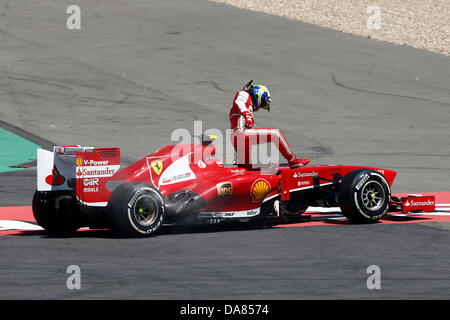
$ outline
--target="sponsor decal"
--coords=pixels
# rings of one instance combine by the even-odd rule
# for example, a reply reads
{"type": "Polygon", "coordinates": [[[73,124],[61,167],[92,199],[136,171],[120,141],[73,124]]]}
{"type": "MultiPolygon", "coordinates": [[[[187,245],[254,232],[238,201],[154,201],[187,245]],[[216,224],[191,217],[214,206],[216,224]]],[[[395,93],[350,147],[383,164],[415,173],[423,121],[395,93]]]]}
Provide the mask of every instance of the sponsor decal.
{"type": "Polygon", "coordinates": [[[314,177],[316,177],[318,176],[318,172],[314,171],[311,172],[295,172],[293,176],[295,178],[314,177]]]}
{"type": "Polygon", "coordinates": [[[160,175],[163,170],[163,165],[162,161],[158,160],[151,162],[151,166],[156,174],[159,175],[160,175]]]}
{"type": "Polygon", "coordinates": [[[58,147],[57,150],[57,155],[61,156],[65,155],[66,156],[76,156],[76,152],[79,151],[80,148],[75,148],[71,147],[71,148],[62,147],[58,147]]]}
{"type": "Polygon", "coordinates": [[[202,212],[200,213],[200,217],[205,218],[247,218],[255,216],[259,214],[261,210],[257,209],[253,209],[249,210],[240,211],[220,212],[202,212]]]}
{"type": "Polygon", "coordinates": [[[83,162],[85,166],[107,166],[109,164],[109,160],[104,160],[98,161],[90,159],[91,160],[84,160],[83,162]]]}
{"type": "Polygon", "coordinates": [[[112,165],[110,166],[86,167],[77,167],[77,171],[76,174],[77,178],[86,178],[105,177],[109,177],[115,174],[115,172],[119,169],[120,165],[112,165]]]}
{"type": "Polygon", "coordinates": [[[45,182],[49,185],[53,186],[57,186],[62,185],[65,181],[65,177],[61,175],[59,171],[56,166],[55,164],[52,170],[52,174],[47,176],[45,179],[45,182]]]}
{"type": "Polygon", "coordinates": [[[99,179],[97,178],[91,178],[89,179],[84,179],[83,181],[83,185],[87,187],[88,186],[98,186],[99,179]]]}
{"type": "Polygon", "coordinates": [[[231,182],[225,182],[223,183],[217,184],[217,197],[220,199],[225,199],[231,197],[233,191],[233,187],[231,182]]]}
{"type": "Polygon", "coordinates": [[[180,174],[172,177],[167,178],[162,180],[162,184],[168,183],[172,183],[177,181],[180,180],[185,179],[191,176],[191,173],[187,172],[189,173],[180,174]]]}
{"type": "Polygon", "coordinates": [[[233,217],[235,214],[235,212],[224,212],[223,215],[225,217],[233,217]]]}
{"type": "Polygon", "coordinates": [[[83,188],[83,192],[86,193],[93,192],[97,192],[99,191],[98,187],[93,187],[95,188],[83,188]]]}
{"type": "Polygon", "coordinates": [[[433,206],[435,205],[435,201],[428,200],[426,201],[418,201],[410,200],[405,203],[405,206],[433,206]]]}
{"type": "Polygon", "coordinates": [[[298,181],[297,185],[300,186],[305,186],[310,185],[310,181],[298,181]]]}
{"type": "Polygon", "coordinates": [[[82,166],[83,165],[83,161],[82,158],[78,157],[76,160],[76,165],[78,166],[82,166]]]}
{"type": "Polygon", "coordinates": [[[245,174],[245,169],[232,169],[231,172],[231,174],[236,175],[241,175],[245,174]]]}
{"type": "Polygon", "coordinates": [[[253,200],[255,201],[259,201],[263,199],[271,189],[269,184],[266,180],[262,179],[257,179],[253,184],[251,190],[251,195],[253,200]]]}
{"type": "Polygon", "coordinates": [[[426,212],[430,212],[435,210],[436,203],[435,201],[435,197],[433,196],[410,196],[402,198],[402,212],[405,213],[405,212],[421,210],[426,212]]]}

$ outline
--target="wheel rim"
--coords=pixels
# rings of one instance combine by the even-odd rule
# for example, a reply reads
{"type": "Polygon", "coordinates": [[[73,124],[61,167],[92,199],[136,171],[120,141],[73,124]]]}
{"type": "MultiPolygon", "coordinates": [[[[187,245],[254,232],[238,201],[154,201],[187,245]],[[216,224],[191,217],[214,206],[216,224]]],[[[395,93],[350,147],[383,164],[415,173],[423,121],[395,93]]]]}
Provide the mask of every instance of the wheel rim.
{"type": "Polygon", "coordinates": [[[153,224],[156,220],[159,212],[158,207],[154,199],[148,196],[141,196],[135,203],[133,212],[136,220],[141,226],[148,226],[153,224]]]}
{"type": "Polygon", "coordinates": [[[365,185],[361,192],[362,202],[366,209],[370,211],[376,211],[380,209],[383,205],[385,201],[385,193],[384,189],[381,184],[376,181],[371,181],[365,185]]]}

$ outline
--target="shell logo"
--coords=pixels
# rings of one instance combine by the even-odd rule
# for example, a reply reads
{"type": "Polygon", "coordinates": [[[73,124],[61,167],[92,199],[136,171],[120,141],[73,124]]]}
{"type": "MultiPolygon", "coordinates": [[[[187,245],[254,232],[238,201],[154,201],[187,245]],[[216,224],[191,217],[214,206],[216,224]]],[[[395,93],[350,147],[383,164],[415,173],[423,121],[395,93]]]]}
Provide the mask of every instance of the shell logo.
{"type": "Polygon", "coordinates": [[[269,184],[266,180],[262,179],[257,179],[254,183],[251,190],[251,194],[254,201],[259,201],[263,199],[271,189],[269,184]]]}

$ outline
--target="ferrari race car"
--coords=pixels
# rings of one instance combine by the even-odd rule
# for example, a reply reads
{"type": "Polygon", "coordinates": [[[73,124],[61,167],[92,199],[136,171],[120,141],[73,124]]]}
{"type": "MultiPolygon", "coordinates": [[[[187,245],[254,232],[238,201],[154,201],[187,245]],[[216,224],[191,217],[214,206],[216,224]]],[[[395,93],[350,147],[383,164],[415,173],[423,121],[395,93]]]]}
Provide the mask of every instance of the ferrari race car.
{"type": "Polygon", "coordinates": [[[309,206],[330,207],[339,207],[351,223],[373,223],[383,218],[390,208],[405,212],[405,203],[411,210],[426,209],[431,206],[419,206],[429,200],[419,198],[391,199],[391,188],[397,172],[386,169],[357,166],[330,165],[308,166],[294,169],[281,165],[272,165],[268,167],[248,168],[237,166],[225,167],[221,161],[213,156],[215,152],[214,141],[202,135],[198,144],[169,145],[124,168],[120,169],[120,149],[73,146],[55,146],[52,152],[42,149],[37,151],[37,186],[32,205],[34,216],[38,224],[49,232],[58,234],[72,232],[82,227],[111,229],[120,237],[149,236],[157,232],[163,225],[200,223],[213,224],[229,221],[247,222],[256,220],[297,221],[305,212],[309,206]],[[409,205],[414,199],[418,205],[409,205]]]}

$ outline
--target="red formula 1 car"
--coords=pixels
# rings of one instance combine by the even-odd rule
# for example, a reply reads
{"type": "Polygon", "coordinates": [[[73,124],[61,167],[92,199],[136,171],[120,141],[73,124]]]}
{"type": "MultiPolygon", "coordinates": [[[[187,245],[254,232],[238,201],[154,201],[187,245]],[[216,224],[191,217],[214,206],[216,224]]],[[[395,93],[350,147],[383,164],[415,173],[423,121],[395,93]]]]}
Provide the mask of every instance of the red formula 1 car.
{"type": "Polygon", "coordinates": [[[58,233],[74,231],[81,227],[100,228],[110,228],[119,235],[127,237],[152,235],[165,224],[216,223],[227,221],[253,221],[257,219],[290,221],[302,216],[309,206],[340,207],[344,215],[353,223],[373,223],[383,218],[390,206],[401,210],[404,199],[391,200],[391,186],[397,173],[391,170],[356,166],[329,165],[310,166],[294,169],[279,164],[264,168],[247,169],[237,166],[226,168],[220,160],[211,156],[214,152],[214,142],[202,135],[201,143],[188,145],[173,145],[167,146],[120,170],[120,150],[116,148],[89,148],[77,146],[54,146],[54,152],[38,149],[37,189],[33,201],[33,213],[38,224],[50,232],[58,233]]]}

